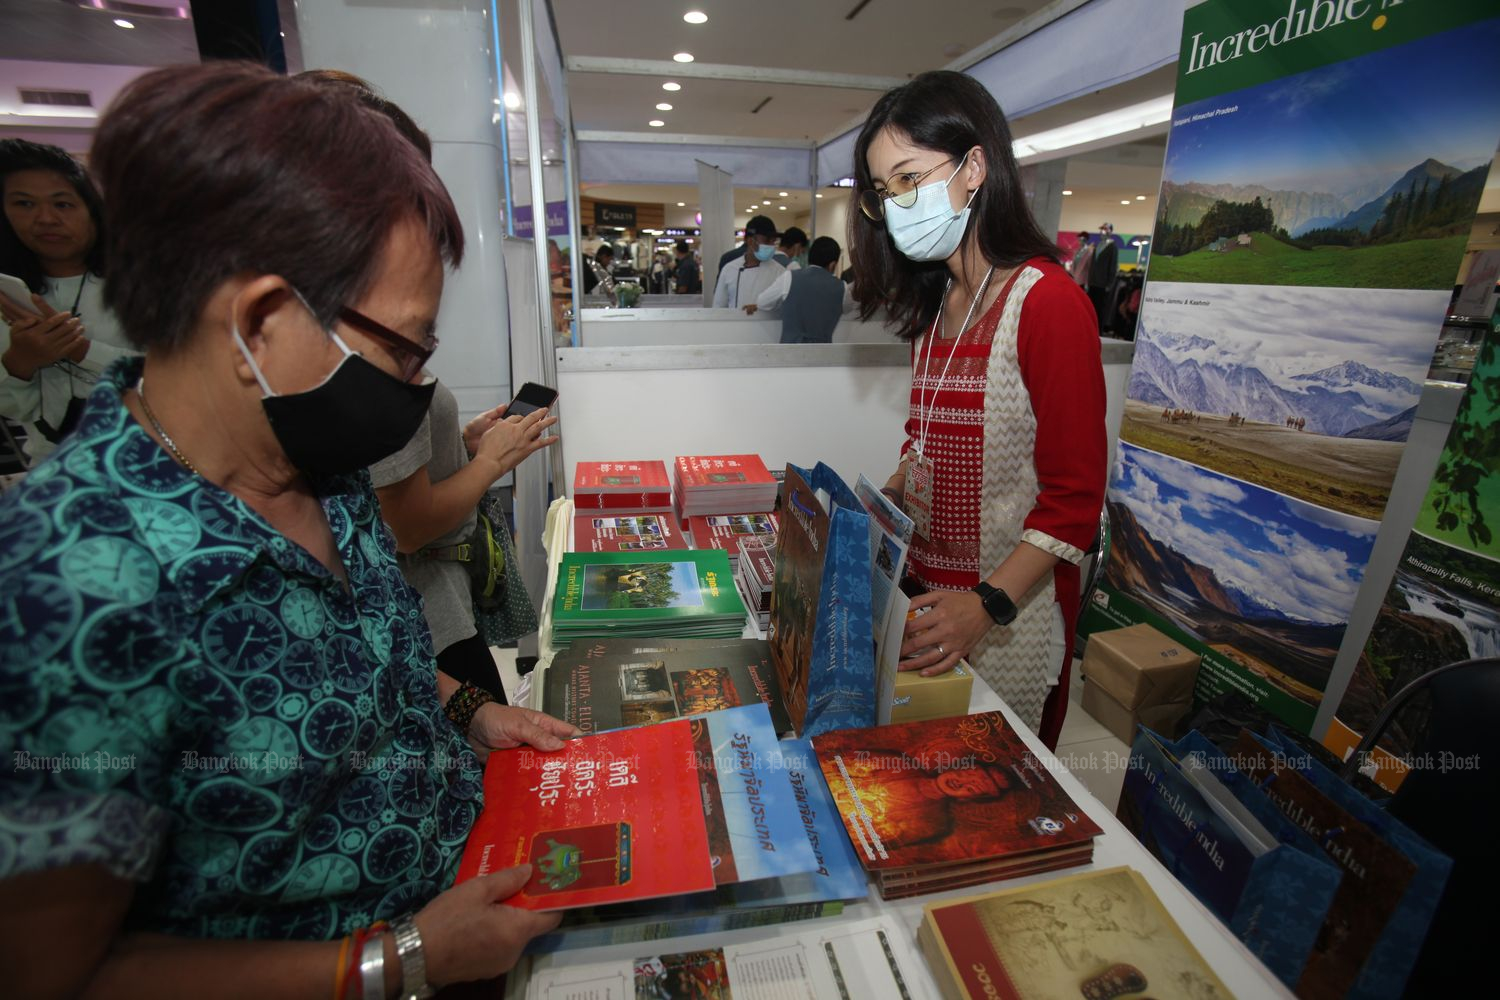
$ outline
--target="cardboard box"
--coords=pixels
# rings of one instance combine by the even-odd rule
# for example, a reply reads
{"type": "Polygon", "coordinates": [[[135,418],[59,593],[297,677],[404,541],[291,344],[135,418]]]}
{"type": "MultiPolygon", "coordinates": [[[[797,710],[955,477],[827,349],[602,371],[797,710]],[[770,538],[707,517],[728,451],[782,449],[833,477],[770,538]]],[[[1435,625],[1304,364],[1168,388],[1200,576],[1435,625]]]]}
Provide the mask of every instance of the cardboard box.
{"type": "Polygon", "coordinates": [[[1170,734],[1179,720],[1191,707],[1200,657],[1145,623],[1126,628],[1096,633],[1089,638],[1081,669],[1085,680],[1082,707],[1125,743],[1132,743],[1137,723],[1170,734]]]}
{"type": "Polygon", "coordinates": [[[960,661],[952,671],[924,678],[919,671],[900,672],[896,676],[890,722],[895,723],[915,722],[968,714],[973,682],[972,670],[965,661],[960,661]]]}

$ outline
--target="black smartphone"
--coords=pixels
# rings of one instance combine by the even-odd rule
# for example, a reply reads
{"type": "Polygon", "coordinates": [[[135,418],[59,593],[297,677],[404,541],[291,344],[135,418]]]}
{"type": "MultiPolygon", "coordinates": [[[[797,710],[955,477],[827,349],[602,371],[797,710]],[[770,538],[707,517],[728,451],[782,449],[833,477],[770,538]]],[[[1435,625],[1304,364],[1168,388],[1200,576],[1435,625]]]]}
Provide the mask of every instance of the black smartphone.
{"type": "Polygon", "coordinates": [[[557,390],[532,382],[526,382],[520,389],[507,407],[506,415],[525,415],[537,410],[551,407],[558,395],[557,390]]]}

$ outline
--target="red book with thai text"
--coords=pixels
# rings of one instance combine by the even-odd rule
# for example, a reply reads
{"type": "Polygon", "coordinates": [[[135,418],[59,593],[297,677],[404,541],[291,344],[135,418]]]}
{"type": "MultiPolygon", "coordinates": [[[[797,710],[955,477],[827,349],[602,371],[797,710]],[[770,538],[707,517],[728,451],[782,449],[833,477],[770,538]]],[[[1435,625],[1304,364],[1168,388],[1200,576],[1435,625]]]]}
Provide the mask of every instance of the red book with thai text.
{"type": "Polygon", "coordinates": [[[676,517],[670,513],[622,514],[595,512],[575,515],[573,541],[568,551],[583,552],[637,552],[688,548],[688,542],[676,517]]]}
{"type": "Polygon", "coordinates": [[[525,747],[492,752],[485,771],[485,807],[472,830],[456,877],[459,882],[527,862],[533,866],[530,881],[506,903],[529,910],[557,910],[708,891],[715,883],[691,728],[686,719],[575,739],[552,754],[525,747]]]}
{"type": "Polygon", "coordinates": [[[577,511],[646,512],[667,512],[672,506],[671,485],[662,461],[627,460],[606,462],[581,462],[576,465],[572,495],[577,511]]]}

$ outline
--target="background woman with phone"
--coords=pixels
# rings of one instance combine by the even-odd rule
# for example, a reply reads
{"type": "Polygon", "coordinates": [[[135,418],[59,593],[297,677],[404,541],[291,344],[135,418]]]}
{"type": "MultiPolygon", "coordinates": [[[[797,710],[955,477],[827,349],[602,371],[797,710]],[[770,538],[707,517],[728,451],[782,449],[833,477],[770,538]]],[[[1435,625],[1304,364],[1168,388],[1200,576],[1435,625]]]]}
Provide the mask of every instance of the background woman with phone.
{"type": "Polygon", "coordinates": [[[0,220],[0,368],[0,415],[24,424],[27,452],[33,462],[51,452],[77,421],[84,400],[104,368],[121,356],[135,354],[102,298],[104,267],[100,199],[82,166],[61,148],[17,139],[0,140],[0,183],[3,187],[3,216],[0,220]]]}

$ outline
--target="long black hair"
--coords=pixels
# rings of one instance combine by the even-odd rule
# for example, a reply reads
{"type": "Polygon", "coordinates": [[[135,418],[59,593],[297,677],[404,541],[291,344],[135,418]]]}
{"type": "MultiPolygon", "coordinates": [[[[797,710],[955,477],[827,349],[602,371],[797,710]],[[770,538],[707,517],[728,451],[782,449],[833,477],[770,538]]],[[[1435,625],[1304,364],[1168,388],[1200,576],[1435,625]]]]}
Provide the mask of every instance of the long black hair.
{"type": "MultiPolygon", "coordinates": [[[[1007,122],[994,97],[971,76],[949,71],[931,71],[881,96],[860,132],[854,151],[856,193],[874,188],[867,161],[868,148],[879,133],[887,127],[918,146],[948,154],[956,162],[977,145],[984,152],[986,176],[973,200],[971,225],[978,228],[978,248],[985,259],[998,268],[1015,267],[1038,255],[1057,259],[1058,249],[1037,224],[1025,199],[1007,122]]],[[[935,318],[950,270],[943,261],[916,262],[897,252],[882,223],[870,221],[855,205],[850,212],[851,257],[861,318],[866,320],[882,309],[888,310],[904,340],[916,339],[935,318]]]]}
{"type": "MultiPolygon", "coordinates": [[[[102,199],[81,164],[61,148],[20,139],[0,139],[0,188],[11,173],[28,170],[40,170],[56,173],[69,183],[88,210],[95,229],[95,241],[86,256],[85,265],[96,276],[103,277],[105,273],[105,237],[102,199]]],[[[0,211],[0,272],[19,277],[34,293],[41,294],[47,290],[48,282],[40,258],[22,243],[5,215],[0,211]]]]}

